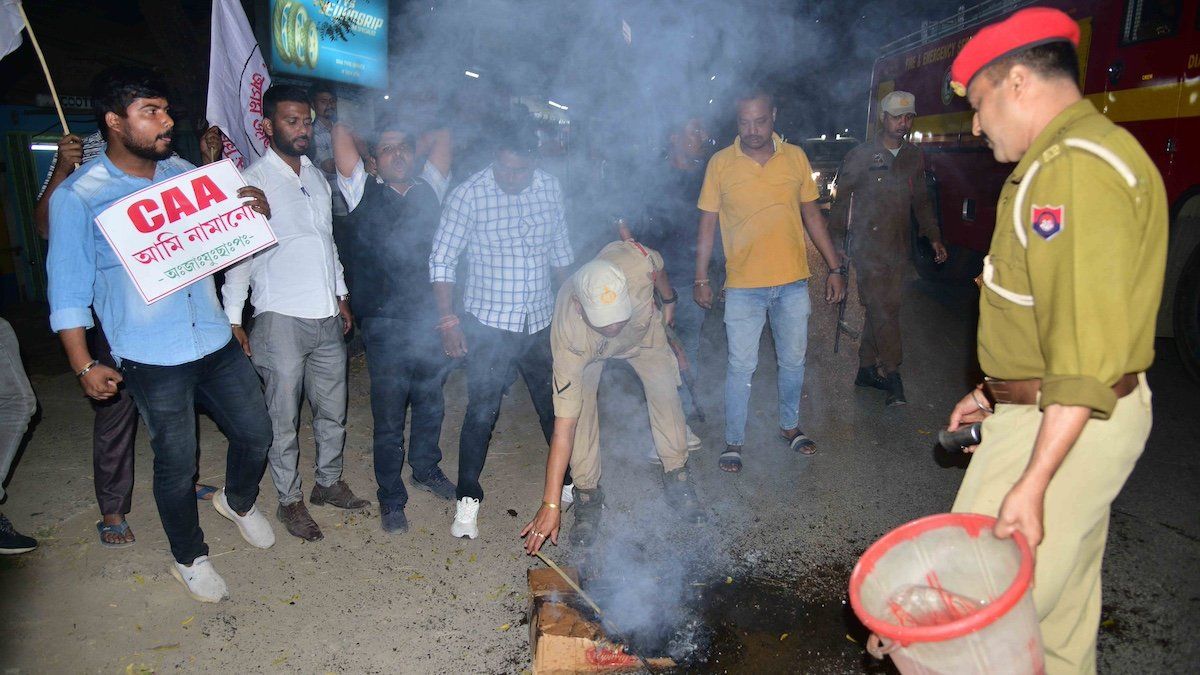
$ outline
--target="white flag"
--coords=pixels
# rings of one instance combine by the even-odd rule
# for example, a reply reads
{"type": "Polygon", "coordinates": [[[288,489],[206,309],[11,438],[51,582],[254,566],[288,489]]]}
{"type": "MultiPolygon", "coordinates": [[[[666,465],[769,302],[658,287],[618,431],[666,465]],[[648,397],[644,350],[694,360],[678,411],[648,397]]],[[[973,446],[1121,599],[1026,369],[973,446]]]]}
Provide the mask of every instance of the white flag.
{"type": "Polygon", "coordinates": [[[6,56],[18,48],[22,43],[21,31],[24,29],[25,25],[18,8],[19,0],[0,0],[0,58],[6,56]]]}
{"type": "Polygon", "coordinates": [[[209,124],[218,126],[232,143],[225,143],[223,156],[232,160],[239,168],[244,169],[266,152],[267,138],[262,129],[262,96],[271,83],[266,63],[252,32],[240,0],[213,0],[210,60],[210,75],[207,99],[207,116],[209,124]]]}

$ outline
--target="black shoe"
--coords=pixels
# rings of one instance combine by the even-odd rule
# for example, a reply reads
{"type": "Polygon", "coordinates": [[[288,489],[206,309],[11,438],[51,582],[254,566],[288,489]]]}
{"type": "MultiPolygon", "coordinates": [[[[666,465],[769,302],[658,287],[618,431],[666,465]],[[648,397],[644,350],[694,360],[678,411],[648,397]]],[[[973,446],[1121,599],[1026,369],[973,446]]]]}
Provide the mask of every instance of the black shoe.
{"type": "Polygon", "coordinates": [[[572,545],[586,548],[591,546],[597,535],[602,514],[604,498],[602,491],[599,487],[591,490],[585,490],[574,487],[575,520],[569,535],[569,540],[572,545]]]}
{"type": "Polygon", "coordinates": [[[887,391],[887,381],[879,375],[877,369],[873,367],[860,367],[857,374],[854,384],[860,387],[871,387],[885,391],[887,391]]]}
{"type": "Polygon", "coordinates": [[[890,407],[907,404],[902,381],[898,372],[893,372],[888,375],[886,379],[887,390],[886,405],[890,407]]]}
{"type": "Polygon", "coordinates": [[[381,526],[384,532],[389,533],[403,533],[408,531],[409,525],[403,507],[381,505],[380,510],[381,526]]]}
{"type": "Polygon", "coordinates": [[[450,481],[440,469],[435,467],[431,473],[422,478],[418,478],[414,475],[412,481],[415,486],[432,493],[442,499],[449,501],[456,501],[456,485],[450,481]]]}
{"type": "Polygon", "coordinates": [[[276,515],[278,520],[283,523],[290,534],[307,541],[315,541],[323,539],[323,534],[317,524],[308,512],[303,500],[285,505],[279,505],[276,515]]]}
{"type": "Polygon", "coordinates": [[[7,517],[0,513],[0,555],[11,555],[29,552],[37,548],[38,544],[37,540],[17,532],[7,517]]]}
{"type": "Polygon", "coordinates": [[[314,505],[328,504],[343,509],[359,509],[369,507],[371,502],[356,496],[344,481],[340,480],[328,487],[315,484],[310,495],[310,503],[314,505]]]}
{"type": "Polygon", "coordinates": [[[683,467],[663,474],[663,481],[664,491],[667,501],[684,521],[694,524],[701,524],[707,522],[707,517],[697,498],[688,473],[686,467],[683,467]]]}

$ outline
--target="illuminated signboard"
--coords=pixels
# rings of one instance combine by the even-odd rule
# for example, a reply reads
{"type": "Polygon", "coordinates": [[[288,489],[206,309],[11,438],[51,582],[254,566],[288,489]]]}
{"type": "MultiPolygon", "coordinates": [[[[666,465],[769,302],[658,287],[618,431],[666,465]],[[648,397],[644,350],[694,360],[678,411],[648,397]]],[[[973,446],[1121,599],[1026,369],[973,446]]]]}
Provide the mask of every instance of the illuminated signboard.
{"type": "Polygon", "coordinates": [[[387,88],[388,26],[388,0],[269,0],[272,72],[296,76],[348,83],[373,88],[387,88]]]}

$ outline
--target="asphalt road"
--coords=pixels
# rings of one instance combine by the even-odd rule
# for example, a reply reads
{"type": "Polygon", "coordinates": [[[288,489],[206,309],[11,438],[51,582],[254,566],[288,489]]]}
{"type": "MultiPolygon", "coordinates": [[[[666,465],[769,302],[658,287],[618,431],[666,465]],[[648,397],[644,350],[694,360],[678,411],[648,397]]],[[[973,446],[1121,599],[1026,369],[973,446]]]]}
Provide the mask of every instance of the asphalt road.
{"type": "MultiPolygon", "coordinates": [[[[312,509],[327,538],[311,545],[290,537],[277,525],[278,543],[269,551],[248,549],[232,525],[202,504],[201,518],[216,566],[229,582],[233,599],[215,606],[190,601],[167,572],[170,558],[150,493],[151,455],[144,429],[139,435],[134,505],[129,520],[139,539],[133,548],[108,551],[97,544],[90,453],[91,412],[40,321],[29,316],[17,323],[42,409],[2,507],[19,529],[38,536],[43,546],[29,555],[0,559],[0,651],[4,668],[22,672],[246,671],[251,672],[517,672],[530,668],[524,572],[536,563],[520,553],[516,534],[539,504],[545,448],[523,385],[515,384],[506,399],[483,480],[486,492],[478,541],[454,540],[447,534],[454,507],[415,491],[407,509],[414,529],[400,537],[380,533],[376,508],[349,513],[326,507],[312,509]]],[[[682,526],[661,499],[643,404],[636,381],[620,367],[606,375],[601,398],[604,481],[608,504],[602,549],[586,560],[598,573],[623,580],[634,592],[606,597],[625,624],[655,620],[640,602],[709,578],[764,579],[785,590],[783,609],[840,603],[856,557],[882,534],[907,520],[948,509],[962,475],[961,462],[933,453],[934,438],[953,404],[972,382],[975,289],[913,280],[906,286],[904,372],[910,405],[887,410],[881,392],[853,388],[856,344],[831,354],[833,311],[814,298],[802,427],[820,446],[811,459],[793,455],[776,437],[776,402],[770,339],[765,339],[754,387],[744,472],[733,477],[719,471],[723,332],[718,312],[706,324],[702,399],[710,420],[696,427],[706,446],[690,461],[711,520],[706,527],[682,526]]],[[[1101,671],[1106,673],[1191,672],[1200,653],[1192,628],[1200,622],[1200,457],[1200,386],[1186,379],[1165,342],[1148,377],[1154,392],[1155,425],[1148,448],[1114,507],[1104,574],[1104,622],[1099,643],[1101,671]]],[[[865,672],[880,668],[863,657],[852,619],[823,616],[819,635],[778,649],[799,649],[793,672],[865,672]]],[[[373,498],[366,372],[361,358],[352,361],[346,478],[359,493],[373,498]]],[[[465,404],[465,383],[459,370],[448,383],[443,466],[452,478],[457,464],[457,436],[465,404]]],[[[201,479],[220,484],[225,446],[213,424],[201,423],[201,479]]],[[[258,507],[273,514],[277,498],[266,478],[258,507]]],[[[311,466],[312,433],[301,432],[303,466],[311,466]]],[[[549,555],[570,562],[581,557],[564,544],[549,555]]],[[[776,670],[734,660],[728,672],[776,670]]],[[[755,610],[768,618],[781,608],[755,610]]]]}

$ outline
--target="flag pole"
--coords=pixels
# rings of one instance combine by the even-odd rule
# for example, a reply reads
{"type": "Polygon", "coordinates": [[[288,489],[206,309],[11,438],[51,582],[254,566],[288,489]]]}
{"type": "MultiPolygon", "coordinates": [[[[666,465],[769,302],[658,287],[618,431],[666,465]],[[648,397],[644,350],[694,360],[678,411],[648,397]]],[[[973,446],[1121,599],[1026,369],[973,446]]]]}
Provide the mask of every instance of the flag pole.
{"type": "Polygon", "coordinates": [[[57,113],[65,134],[71,134],[68,125],[44,56],[25,11],[22,3],[17,1],[17,7],[24,22],[26,31],[34,48],[43,69],[57,113]]]}

